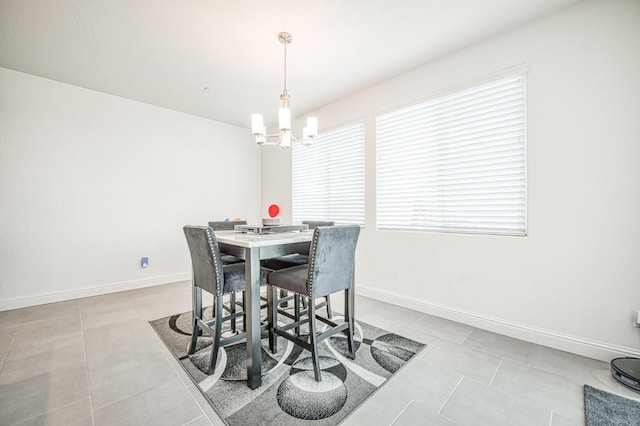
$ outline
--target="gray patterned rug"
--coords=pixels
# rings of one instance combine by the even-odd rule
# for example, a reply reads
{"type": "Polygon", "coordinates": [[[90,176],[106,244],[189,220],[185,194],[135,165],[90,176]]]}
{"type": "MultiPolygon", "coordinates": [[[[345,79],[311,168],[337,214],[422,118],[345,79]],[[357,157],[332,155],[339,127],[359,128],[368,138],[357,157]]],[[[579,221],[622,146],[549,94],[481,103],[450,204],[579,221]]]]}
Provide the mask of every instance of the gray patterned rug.
{"type": "Polygon", "coordinates": [[[252,425],[263,424],[286,425],[334,425],[339,423],[416,354],[423,349],[425,345],[361,322],[356,322],[355,332],[356,361],[349,359],[344,335],[337,335],[321,343],[320,356],[323,380],[319,384],[314,380],[310,354],[282,338],[278,341],[279,353],[273,356],[268,349],[267,335],[263,334],[262,347],[262,386],[254,391],[246,387],[246,351],[244,342],[223,348],[219,354],[215,372],[210,376],[204,373],[210,354],[211,339],[203,336],[198,339],[198,352],[188,357],[187,350],[191,335],[191,313],[187,312],[149,322],[153,327],[218,414],[229,425],[252,425]]]}
{"type": "Polygon", "coordinates": [[[584,385],[585,421],[585,426],[600,426],[604,425],[617,426],[640,426],[640,402],[603,391],[588,385],[584,385]]]}

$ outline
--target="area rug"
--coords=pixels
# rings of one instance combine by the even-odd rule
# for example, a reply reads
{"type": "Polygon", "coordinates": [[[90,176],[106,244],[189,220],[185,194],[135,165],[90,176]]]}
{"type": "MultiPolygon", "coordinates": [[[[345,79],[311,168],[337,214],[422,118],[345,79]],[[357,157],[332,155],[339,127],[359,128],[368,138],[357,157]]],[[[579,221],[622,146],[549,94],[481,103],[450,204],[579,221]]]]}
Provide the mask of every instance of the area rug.
{"type": "Polygon", "coordinates": [[[603,425],[618,426],[640,426],[640,402],[603,391],[585,384],[584,389],[585,417],[585,426],[599,426],[603,425]]]}
{"type": "Polygon", "coordinates": [[[253,425],[262,424],[285,425],[336,425],[364,401],[421,350],[425,345],[361,322],[355,323],[355,336],[356,360],[349,359],[345,335],[337,335],[320,343],[321,382],[315,382],[310,353],[282,338],[278,340],[278,353],[274,355],[269,351],[266,332],[262,337],[262,386],[252,391],[246,384],[246,349],[244,341],[221,349],[215,371],[211,376],[205,374],[211,351],[211,339],[205,336],[199,337],[196,354],[189,356],[187,351],[191,336],[191,311],[149,322],[153,327],[193,381],[208,400],[213,408],[228,425],[253,425]]]}

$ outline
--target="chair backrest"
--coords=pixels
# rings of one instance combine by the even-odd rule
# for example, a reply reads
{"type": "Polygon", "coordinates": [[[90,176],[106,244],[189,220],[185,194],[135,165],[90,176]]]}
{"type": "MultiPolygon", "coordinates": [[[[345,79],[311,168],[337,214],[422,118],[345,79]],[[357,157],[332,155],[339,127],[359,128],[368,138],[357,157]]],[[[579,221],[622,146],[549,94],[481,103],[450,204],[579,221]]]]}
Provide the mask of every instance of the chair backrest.
{"type": "Polygon", "coordinates": [[[306,224],[309,225],[309,229],[314,229],[321,226],[334,226],[336,222],[330,221],[308,221],[304,220],[306,221],[302,221],[302,224],[306,224]]]}
{"type": "Polygon", "coordinates": [[[218,296],[222,295],[224,286],[224,274],[218,244],[212,227],[196,226],[184,226],[183,228],[190,252],[192,262],[193,276],[193,285],[201,288],[209,292],[218,296]]]}
{"type": "Polygon", "coordinates": [[[234,230],[235,225],[246,225],[248,221],[244,220],[240,220],[242,221],[212,221],[208,222],[209,227],[212,227],[214,231],[234,230]]]}
{"type": "Polygon", "coordinates": [[[310,250],[307,286],[308,294],[315,298],[328,295],[341,290],[352,288],[355,263],[355,251],[360,231],[360,226],[356,225],[347,226],[340,226],[320,227],[315,229],[310,250]]]}

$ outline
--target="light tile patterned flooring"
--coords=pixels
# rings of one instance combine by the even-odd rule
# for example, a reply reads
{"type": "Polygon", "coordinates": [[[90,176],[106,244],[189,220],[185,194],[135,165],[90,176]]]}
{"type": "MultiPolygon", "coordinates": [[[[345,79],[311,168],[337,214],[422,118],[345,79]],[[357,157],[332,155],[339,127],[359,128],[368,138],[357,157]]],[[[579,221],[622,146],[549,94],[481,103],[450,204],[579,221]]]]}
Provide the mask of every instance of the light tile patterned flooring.
{"type": "MultiPolygon", "coordinates": [[[[10,311],[0,312],[0,425],[40,425],[44,424],[77,425],[218,425],[222,423],[156,335],[147,321],[190,310],[190,282],[172,284],[10,311]]],[[[420,341],[429,346],[344,421],[345,425],[545,425],[559,426],[584,424],[582,384],[586,383],[605,390],[640,399],[640,395],[619,386],[610,376],[607,363],[528,343],[363,297],[357,297],[356,305],[358,319],[420,341]]]]}

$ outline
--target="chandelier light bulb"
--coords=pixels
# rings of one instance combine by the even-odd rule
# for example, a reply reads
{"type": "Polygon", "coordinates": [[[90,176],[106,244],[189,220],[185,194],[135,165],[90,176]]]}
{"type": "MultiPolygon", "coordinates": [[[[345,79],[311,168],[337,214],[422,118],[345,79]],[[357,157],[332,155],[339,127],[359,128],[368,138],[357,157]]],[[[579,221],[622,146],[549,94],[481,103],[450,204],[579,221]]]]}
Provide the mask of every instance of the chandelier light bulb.
{"type": "Polygon", "coordinates": [[[262,114],[257,113],[253,113],[255,114],[252,114],[252,132],[254,135],[265,134],[263,133],[265,132],[260,129],[264,129],[263,118],[262,114]]]}
{"type": "Polygon", "coordinates": [[[311,136],[312,137],[316,137],[318,134],[318,119],[315,117],[308,117],[307,120],[307,128],[311,136]]]}
{"type": "Polygon", "coordinates": [[[291,129],[291,118],[290,109],[286,107],[281,107],[278,109],[279,125],[279,129],[282,131],[287,131],[291,129]]]}

